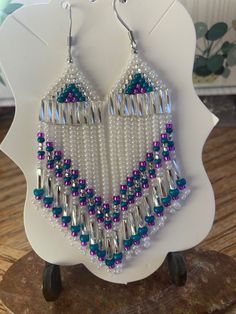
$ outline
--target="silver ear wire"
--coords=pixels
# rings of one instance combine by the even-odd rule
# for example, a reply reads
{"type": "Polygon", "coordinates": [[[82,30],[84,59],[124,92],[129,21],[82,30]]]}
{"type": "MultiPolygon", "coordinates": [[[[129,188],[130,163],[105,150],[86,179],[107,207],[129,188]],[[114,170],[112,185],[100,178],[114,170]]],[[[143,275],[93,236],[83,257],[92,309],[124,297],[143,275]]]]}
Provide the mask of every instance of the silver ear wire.
{"type": "Polygon", "coordinates": [[[67,39],[68,53],[68,57],[67,62],[71,64],[73,62],[71,50],[72,46],[72,9],[71,5],[69,1],[62,1],[61,4],[62,8],[66,10],[68,10],[69,14],[69,34],[67,39]]]}
{"type": "MultiPolygon", "coordinates": [[[[117,4],[117,0],[113,0],[113,9],[115,13],[116,16],[121,24],[125,27],[128,32],[128,33],[130,40],[132,49],[134,53],[137,53],[137,44],[134,35],[133,31],[131,30],[127,24],[121,17],[118,12],[118,10],[116,4],[117,4]]],[[[120,2],[124,4],[127,3],[128,0],[119,0],[120,2]]]]}

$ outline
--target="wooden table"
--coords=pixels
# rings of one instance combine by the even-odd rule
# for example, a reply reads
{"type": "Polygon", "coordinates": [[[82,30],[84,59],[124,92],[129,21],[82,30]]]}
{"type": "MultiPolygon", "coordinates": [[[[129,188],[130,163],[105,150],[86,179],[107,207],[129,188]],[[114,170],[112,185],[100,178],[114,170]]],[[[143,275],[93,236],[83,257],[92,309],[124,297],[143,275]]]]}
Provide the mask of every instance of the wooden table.
{"type": "MultiPolygon", "coordinates": [[[[236,128],[216,128],[212,133],[206,143],[203,154],[203,160],[215,192],[217,208],[214,226],[206,240],[198,246],[204,249],[212,249],[226,254],[236,259],[236,166],[236,128]]],[[[0,227],[0,280],[3,275],[12,264],[31,250],[31,248],[26,238],[23,223],[23,210],[26,188],[25,179],[18,167],[7,157],[1,151],[0,154],[0,227]]],[[[11,109],[0,112],[0,142],[3,139],[12,121],[14,112],[11,109]]],[[[0,313],[7,313],[2,304],[0,304],[0,313]]]]}

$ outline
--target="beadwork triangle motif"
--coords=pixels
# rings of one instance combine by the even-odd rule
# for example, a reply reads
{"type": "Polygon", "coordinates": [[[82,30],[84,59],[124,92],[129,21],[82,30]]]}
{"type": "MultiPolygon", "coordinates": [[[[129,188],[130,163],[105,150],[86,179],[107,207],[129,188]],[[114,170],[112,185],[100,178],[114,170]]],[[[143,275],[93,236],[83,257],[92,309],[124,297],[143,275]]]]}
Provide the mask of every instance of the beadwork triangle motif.
{"type": "Polygon", "coordinates": [[[124,90],[124,93],[130,95],[139,94],[143,94],[148,93],[153,91],[153,87],[150,84],[141,73],[136,73],[132,78],[127,85],[124,90]]]}
{"type": "Polygon", "coordinates": [[[41,110],[39,129],[37,134],[38,152],[38,163],[37,167],[38,185],[34,192],[36,205],[49,217],[53,216],[53,222],[63,230],[71,242],[80,247],[82,253],[89,252],[92,262],[97,262],[99,267],[106,267],[118,274],[128,259],[137,255],[149,247],[151,237],[165,224],[167,217],[179,210],[190,192],[187,182],[179,169],[175,152],[174,129],[171,110],[172,106],[170,91],[155,72],[138,56],[134,55],[127,69],[105,102],[100,101],[95,92],[76,67],[71,66],[62,78],[45,98],[41,110]]]}
{"type": "Polygon", "coordinates": [[[72,83],[65,87],[64,88],[62,92],[61,92],[57,98],[57,101],[60,103],[73,103],[82,102],[86,101],[86,98],[82,91],[73,83],[72,83]]]}

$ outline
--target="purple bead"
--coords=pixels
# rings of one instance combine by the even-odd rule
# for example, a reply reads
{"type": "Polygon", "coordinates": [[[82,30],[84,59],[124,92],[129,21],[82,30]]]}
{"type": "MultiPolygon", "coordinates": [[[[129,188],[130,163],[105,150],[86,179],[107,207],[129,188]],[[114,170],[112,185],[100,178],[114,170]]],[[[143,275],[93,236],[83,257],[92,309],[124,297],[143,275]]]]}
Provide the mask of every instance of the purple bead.
{"type": "Polygon", "coordinates": [[[113,222],[118,223],[116,222],[120,222],[120,218],[113,218],[113,222]]]}
{"type": "Polygon", "coordinates": [[[52,207],[52,205],[50,204],[44,204],[44,207],[48,209],[52,207]]]}
{"type": "Polygon", "coordinates": [[[136,198],[140,198],[142,195],[142,193],[140,192],[136,192],[135,195],[136,198]]]}
{"type": "Polygon", "coordinates": [[[155,174],[150,174],[149,178],[150,176],[150,179],[154,179],[158,176],[155,174]]]}
{"type": "Polygon", "coordinates": [[[164,159],[166,161],[170,161],[171,160],[170,156],[165,156],[164,159]]]}
{"type": "Polygon", "coordinates": [[[164,215],[163,211],[162,213],[158,213],[157,216],[160,218],[164,216],[164,215]]]}
{"type": "Polygon", "coordinates": [[[100,257],[97,259],[101,262],[105,261],[105,258],[104,257],[100,257]]]}
{"type": "Polygon", "coordinates": [[[148,237],[148,234],[144,234],[141,236],[144,240],[144,238],[148,237]]]}
{"type": "Polygon", "coordinates": [[[158,169],[162,167],[162,164],[160,162],[159,164],[155,164],[155,168],[158,169]]]}
{"type": "Polygon", "coordinates": [[[183,186],[179,187],[179,191],[180,189],[181,191],[187,188],[185,187],[187,186],[183,186]]]}
{"type": "Polygon", "coordinates": [[[134,170],[133,173],[134,176],[139,176],[140,175],[140,171],[138,170],[134,170]]]}
{"type": "Polygon", "coordinates": [[[68,95],[68,97],[72,98],[74,96],[73,93],[70,92],[68,95]]]}
{"type": "Polygon", "coordinates": [[[101,197],[100,196],[96,196],[95,198],[95,202],[101,202],[101,197]]]}
{"type": "Polygon", "coordinates": [[[46,142],[46,146],[49,147],[53,147],[53,142],[46,142]]]}
{"type": "Polygon", "coordinates": [[[67,98],[65,101],[65,103],[69,103],[71,101],[67,98]]]}
{"type": "Polygon", "coordinates": [[[91,250],[90,253],[91,256],[95,256],[96,255],[96,251],[91,250]]]}
{"type": "Polygon", "coordinates": [[[44,198],[41,196],[35,196],[35,199],[38,200],[42,200],[44,198]]]}
{"type": "Polygon", "coordinates": [[[146,154],[147,159],[148,158],[152,158],[153,157],[153,153],[150,152],[146,154]]]}
{"type": "Polygon", "coordinates": [[[44,160],[45,159],[45,155],[38,155],[38,160],[44,160]]]}
{"type": "Polygon", "coordinates": [[[142,94],[146,93],[146,89],[145,88],[141,88],[140,91],[142,94]]]}
{"type": "Polygon", "coordinates": [[[148,189],[149,188],[149,184],[144,184],[142,185],[143,189],[148,189]]]}
{"type": "Polygon", "coordinates": [[[106,224],[105,227],[106,230],[108,230],[112,229],[112,225],[110,224],[106,224]]]}
{"type": "Polygon", "coordinates": [[[47,169],[53,169],[54,167],[54,165],[52,164],[47,164],[47,169]]]}
{"type": "Polygon", "coordinates": [[[64,222],[62,223],[62,227],[66,228],[67,226],[68,228],[68,224],[64,222]]]}
{"type": "Polygon", "coordinates": [[[133,92],[134,94],[138,94],[139,92],[139,91],[136,87],[133,92]]]}
{"type": "Polygon", "coordinates": [[[134,241],[134,245],[137,245],[135,246],[140,245],[140,241],[134,241]]]}
{"type": "Polygon", "coordinates": [[[148,223],[148,226],[152,226],[151,227],[155,225],[155,221],[154,221],[150,223],[148,223]]]}
{"type": "Polygon", "coordinates": [[[153,146],[156,147],[160,147],[160,142],[159,141],[155,141],[154,143],[153,141],[153,146]]]}
{"type": "Polygon", "coordinates": [[[133,183],[133,177],[127,177],[127,182],[129,183],[133,183]]]}
{"type": "Polygon", "coordinates": [[[124,247],[125,251],[130,251],[131,247],[130,246],[126,246],[124,247]]]}
{"type": "Polygon", "coordinates": [[[134,201],[136,200],[132,199],[127,202],[130,204],[134,204],[136,202],[134,201]]]}
{"type": "Polygon", "coordinates": [[[165,133],[162,133],[161,136],[162,139],[167,139],[168,137],[169,136],[165,133]]]}
{"type": "Polygon", "coordinates": [[[171,200],[179,200],[179,196],[175,196],[171,198],[173,199],[171,200]]]}
{"type": "Polygon", "coordinates": [[[84,179],[80,179],[79,182],[79,184],[84,184],[85,185],[86,184],[86,180],[84,179]]]}
{"type": "Polygon", "coordinates": [[[109,203],[104,203],[103,206],[104,209],[109,209],[110,208],[109,203]]]}
{"type": "Polygon", "coordinates": [[[173,124],[169,123],[167,125],[166,123],[166,128],[168,128],[172,129],[173,128],[173,124]]]}
{"type": "Polygon", "coordinates": [[[89,214],[90,216],[95,215],[95,210],[91,210],[93,209],[89,210],[89,214]]]}
{"type": "Polygon", "coordinates": [[[59,215],[55,214],[53,214],[53,218],[57,219],[58,217],[59,219],[59,215]]]}
{"type": "Polygon", "coordinates": [[[120,201],[120,196],[114,196],[113,199],[115,201],[120,201]]]}
{"type": "Polygon", "coordinates": [[[86,206],[87,204],[87,202],[85,201],[81,201],[80,204],[80,206],[86,206]]]}
{"type": "Polygon", "coordinates": [[[77,237],[78,235],[78,233],[76,232],[72,232],[71,235],[73,237],[77,237]]]}
{"type": "Polygon", "coordinates": [[[147,164],[146,161],[142,161],[138,164],[142,167],[146,167],[147,164]]]}
{"type": "Polygon", "coordinates": [[[94,190],[92,188],[88,188],[86,191],[87,194],[93,194],[94,190]]]}
{"type": "Polygon", "coordinates": [[[83,247],[87,246],[87,242],[81,242],[81,244],[83,247]]]}
{"type": "Polygon", "coordinates": [[[115,268],[115,264],[110,266],[109,265],[109,269],[114,269],[115,268]]]}
{"type": "Polygon", "coordinates": [[[72,196],[75,197],[79,196],[79,192],[78,191],[74,191],[73,193],[72,191],[72,196]]]}
{"type": "Polygon", "coordinates": [[[71,186],[71,181],[65,181],[64,184],[66,186],[71,186]]]}
{"type": "Polygon", "coordinates": [[[64,162],[64,164],[69,165],[71,164],[71,160],[69,159],[65,159],[64,162]]]}
{"type": "Polygon", "coordinates": [[[117,265],[121,264],[122,262],[122,260],[116,260],[115,263],[117,265]]]}
{"type": "Polygon", "coordinates": [[[38,138],[42,137],[43,139],[45,136],[46,135],[42,132],[38,132],[37,135],[38,138]]]}
{"type": "Polygon", "coordinates": [[[128,207],[126,206],[121,206],[121,211],[124,212],[128,210],[128,207]]]}
{"type": "Polygon", "coordinates": [[[98,218],[97,221],[99,223],[103,223],[104,222],[104,218],[98,218]]]}
{"type": "Polygon", "coordinates": [[[136,86],[137,89],[140,89],[141,87],[140,83],[139,85],[138,83],[136,86]]]}
{"type": "Polygon", "coordinates": [[[79,171],[74,169],[72,169],[71,172],[72,175],[74,175],[78,176],[79,175],[79,171]]]}
{"type": "Polygon", "coordinates": [[[56,177],[58,178],[62,178],[63,176],[63,174],[61,173],[56,173],[56,177]]]}
{"type": "Polygon", "coordinates": [[[61,156],[62,154],[62,152],[60,151],[54,151],[54,155],[57,156],[61,156]]]}
{"type": "Polygon", "coordinates": [[[122,191],[126,191],[127,189],[127,185],[121,185],[120,188],[122,191]]]}
{"type": "Polygon", "coordinates": [[[168,151],[173,152],[171,151],[175,151],[175,147],[173,145],[172,147],[168,147],[168,151]]]}

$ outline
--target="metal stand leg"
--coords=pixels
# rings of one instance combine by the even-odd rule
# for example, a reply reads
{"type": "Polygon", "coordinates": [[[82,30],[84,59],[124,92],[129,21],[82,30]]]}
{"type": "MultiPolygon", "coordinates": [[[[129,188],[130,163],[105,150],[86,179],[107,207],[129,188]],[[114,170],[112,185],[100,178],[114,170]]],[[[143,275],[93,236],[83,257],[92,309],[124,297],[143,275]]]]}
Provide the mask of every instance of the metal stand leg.
{"type": "Polygon", "coordinates": [[[61,277],[60,270],[60,266],[52,264],[46,262],[45,267],[43,273],[43,294],[46,301],[51,302],[57,300],[62,290],[61,277]]]}
{"type": "Polygon", "coordinates": [[[180,287],[185,285],[187,280],[187,272],[186,263],[184,258],[181,252],[172,252],[168,254],[167,257],[169,272],[171,280],[176,286],[180,287]]]}

